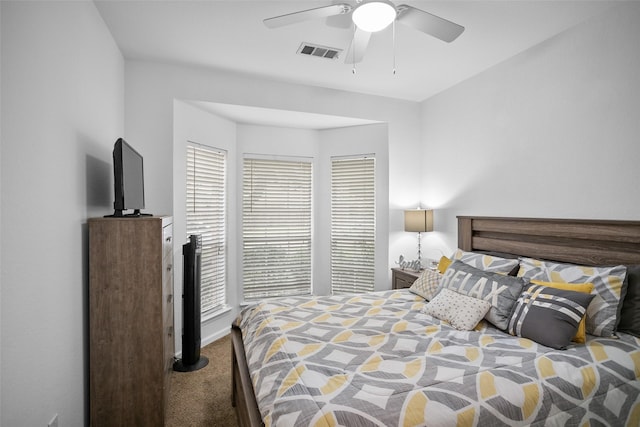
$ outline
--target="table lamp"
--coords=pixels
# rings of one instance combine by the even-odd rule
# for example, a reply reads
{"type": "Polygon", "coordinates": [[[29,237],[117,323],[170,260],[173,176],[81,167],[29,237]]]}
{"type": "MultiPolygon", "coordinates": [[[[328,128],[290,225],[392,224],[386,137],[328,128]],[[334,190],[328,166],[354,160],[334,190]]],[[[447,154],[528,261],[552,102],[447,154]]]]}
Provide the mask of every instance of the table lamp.
{"type": "Polygon", "coordinates": [[[433,231],[433,210],[427,209],[404,210],[404,230],[408,232],[418,232],[418,260],[421,266],[421,249],[420,236],[422,232],[429,232],[433,231]]]}

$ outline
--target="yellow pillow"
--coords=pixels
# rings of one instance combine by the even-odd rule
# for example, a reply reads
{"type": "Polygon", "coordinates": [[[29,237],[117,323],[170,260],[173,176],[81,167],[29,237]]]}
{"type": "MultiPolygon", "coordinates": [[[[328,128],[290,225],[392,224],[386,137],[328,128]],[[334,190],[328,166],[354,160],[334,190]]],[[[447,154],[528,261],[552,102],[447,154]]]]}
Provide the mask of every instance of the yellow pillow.
{"type": "MultiPolygon", "coordinates": [[[[574,284],[558,282],[547,282],[536,280],[531,280],[531,283],[563,290],[578,292],[590,294],[595,286],[591,283],[574,284]]],[[[586,343],[586,325],[585,316],[583,316],[580,322],[577,330],[575,335],[572,340],[577,343],[586,343]]]]}
{"type": "Polygon", "coordinates": [[[438,264],[437,269],[439,273],[444,274],[444,273],[452,262],[450,259],[445,256],[442,256],[438,264]]]}

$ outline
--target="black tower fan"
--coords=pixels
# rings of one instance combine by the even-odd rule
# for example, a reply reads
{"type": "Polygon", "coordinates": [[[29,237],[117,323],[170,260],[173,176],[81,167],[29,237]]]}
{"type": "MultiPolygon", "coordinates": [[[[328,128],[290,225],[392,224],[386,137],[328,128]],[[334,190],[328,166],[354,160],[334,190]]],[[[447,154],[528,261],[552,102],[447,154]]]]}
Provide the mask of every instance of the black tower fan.
{"type": "Polygon", "coordinates": [[[205,356],[200,357],[201,337],[201,264],[202,242],[201,235],[190,235],[189,242],[183,245],[183,323],[182,346],[182,359],[176,361],[173,366],[174,371],[186,372],[195,371],[204,367],[208,364],[208,360],[205,356]]]}

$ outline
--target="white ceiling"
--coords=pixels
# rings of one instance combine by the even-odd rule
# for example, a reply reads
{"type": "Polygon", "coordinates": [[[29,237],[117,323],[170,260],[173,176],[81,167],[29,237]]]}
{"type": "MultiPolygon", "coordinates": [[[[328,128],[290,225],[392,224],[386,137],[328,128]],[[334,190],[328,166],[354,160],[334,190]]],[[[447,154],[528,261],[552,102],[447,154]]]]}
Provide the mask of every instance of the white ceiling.
{"type": "MultiPolygon", "coordinates": [[[[466,29],[458,39],[449,44],[402,25],[397,25],[395,57],[397,74],[392,73],[394,55],[391,29],[373,34],[364,61],[356,65],[356,73],[340,59],[329,60],[295,54],[301,43],[306,42],[347,50],[353,30],[338,26],[349,22],[338,19],[310,21],[276,29],[269,29],[261,22],[265,18],[331,4],[334,0],[299,0],[277,1],[260,0],[206,1],[182,0],[94,0],[125,58],[164,61],[252,74],[285,81],[415,101],[421,101],[602,12],[613,5],[613,1],[583,0],[579,1],[455,0],[440,1],[400,0],[395,4],[406,3],[463,25],[466,29]]],[[[354,0],[344,2],[355,4],[354,0]]]]}
{"type": "Polygon", "coordinates": [[[201,109],[235,122],[243,124],[260,125],[291,128],[321,130],[381,123],[372,120],[303,112],[279,110],[241,105],[224,104],[218,103],[198,101],[189,101],[189,103],[201,109]]]}
{"type": "MultiPolygon", "coordinates": [[[[355,4],[355,0],[294,0],[280,1],[258,0],[93,0],[125,58],[157,61],[212,68],[277,80],[414,101],[421,101],[495,65],[604,11],[615,4],[614,0],[557,0],[553,1],[487,0],[399,0],[396,4],[406,3],[464,26],[465,30],[460,37],[451,43],[446,43],[403,25],[396,25],[396,46],[394,52],[392,29],[388,29],[372,35],[364,60],[356,65],[355,71],[341,58],[334,60],[298,55],[297,51],[303,42],[347,50],[353,33],[348,15],[306,22],[269,30],[261,21],[266,18],[341,2],[355,4]],[[393,75],[394,57],[396,71],[393,75]]],[[[236,122],[298,128],[321,129],[368,124],[358,119],[201,102],[194,105],[236,122]]]]}

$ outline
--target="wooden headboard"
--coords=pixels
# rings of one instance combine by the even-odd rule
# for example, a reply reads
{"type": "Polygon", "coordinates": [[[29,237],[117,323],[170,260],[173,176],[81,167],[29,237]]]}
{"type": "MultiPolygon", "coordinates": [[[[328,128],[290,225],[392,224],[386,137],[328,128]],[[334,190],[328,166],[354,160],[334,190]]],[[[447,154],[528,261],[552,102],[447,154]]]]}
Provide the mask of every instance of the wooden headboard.
{"type": "Polygon", "coordinates": [[[458,216],[458,247],[466,251],[482,251],[507,253],[515,255],[585,265],[625,265],[640,264],[640,221],[551,219],[465,216],[458,216]]]}

